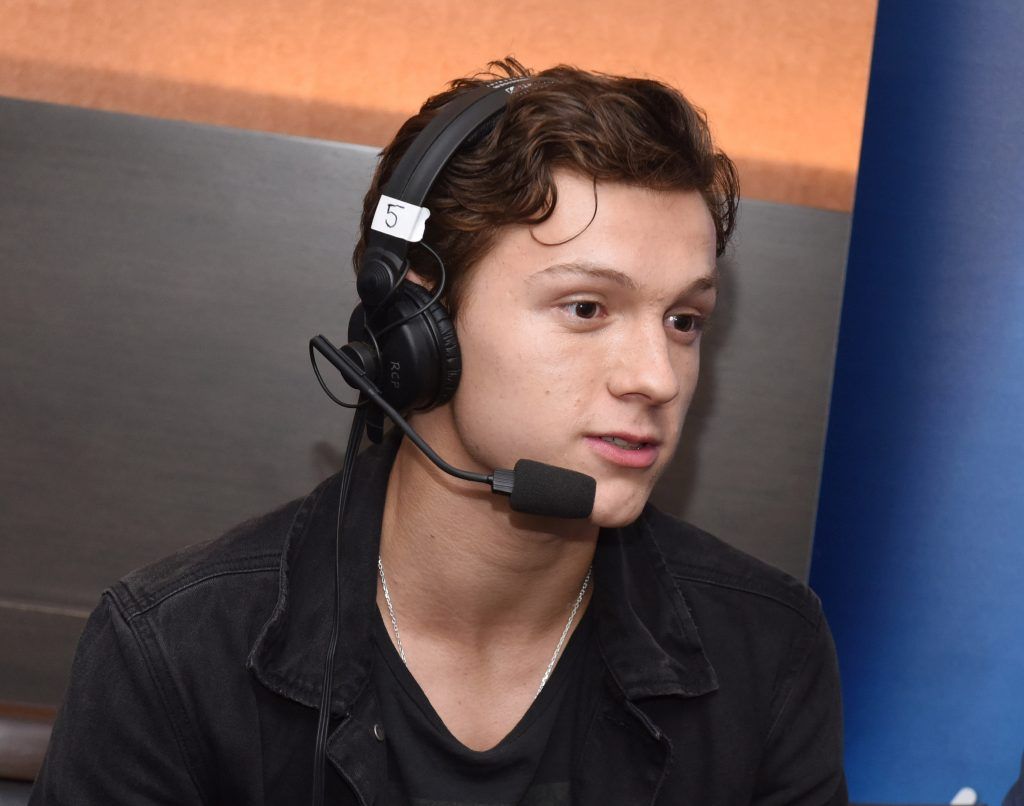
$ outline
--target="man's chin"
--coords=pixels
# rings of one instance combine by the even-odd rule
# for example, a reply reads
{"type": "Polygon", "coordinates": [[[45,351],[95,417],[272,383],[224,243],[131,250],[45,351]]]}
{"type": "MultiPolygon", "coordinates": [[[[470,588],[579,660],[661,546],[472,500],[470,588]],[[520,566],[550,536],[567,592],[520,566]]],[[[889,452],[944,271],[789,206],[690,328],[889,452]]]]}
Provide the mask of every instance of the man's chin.
{"type": "Polygon", "coordinates": [[[603,495],[599,485],[598,492],[593,511],[590,517],[590,522],[602,528],[619,528],[633,523],[640,515],[648,498],[647,494],[625,498],[617,496],[603,495]]]}

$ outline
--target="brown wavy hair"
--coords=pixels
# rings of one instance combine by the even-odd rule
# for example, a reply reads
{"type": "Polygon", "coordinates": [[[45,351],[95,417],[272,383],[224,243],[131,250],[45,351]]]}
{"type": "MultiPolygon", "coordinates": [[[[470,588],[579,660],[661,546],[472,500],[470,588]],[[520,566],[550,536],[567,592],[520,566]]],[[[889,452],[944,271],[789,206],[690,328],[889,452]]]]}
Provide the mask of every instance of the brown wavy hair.
{"type": "MultiPolygon", "coordinates": [[[[455,315],[471,269],[491,248],[503,225],[540,223],[550,216],[558,200],[552,172],[565,168],[598,181],[615,181],[655,190],[699,191],[715,222],[717,255],[723,252],[735,226],[739,188],[736,169],[730,159],[713,145],[705,113],[690,103],[680,92],[658,81],[594,73],[563,65],[534,73],[512,57],[490,63],[486,72],[453,81],[447,90],[428,99],[417,114],[406,121],[383,151],[364,201],[360,237],[352,256],[357,273],[380,191],[410,144],[445,103],[464,91],[498,79],[528,77],[537,79],[511,95],[506,111],[487,132],[464,143],[449,162],[425,200],[430,213],[423,239],[444,259],[448,282],[444,297],[451,314],[455,315]]],[[[436,263],[426,251],[414,243],[409,250],[410,267],[433,285],[440,279],[436,263]]]]}

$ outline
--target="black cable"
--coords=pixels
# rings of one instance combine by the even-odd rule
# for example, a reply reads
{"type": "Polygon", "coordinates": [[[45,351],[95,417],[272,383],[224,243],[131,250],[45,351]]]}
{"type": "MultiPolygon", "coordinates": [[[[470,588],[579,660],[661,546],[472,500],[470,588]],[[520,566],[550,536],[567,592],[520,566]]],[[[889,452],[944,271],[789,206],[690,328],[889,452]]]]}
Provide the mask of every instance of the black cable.
{"type": "Polygon", "coordinates": [[[342,473],[337,516],[337,525],[334,549],[334,602],[330,640],[324,664],[324,671],[314,757],[313,788],[313,806],[322,806],[324,801],[326,746],[330,715],[334,660],[338,638],[341,600],[340,581],[340,552],[343,518],[347,506],[348,494],[356,458],[365,425],[365,407],[360,407],[354,412],[342,473]]]}
{"type": "Polygon", "coordinates": [[[360,409],[365,408],[367,401],[362,399],[354,404],[345,402],[336,397],[328,387],[322,377],[315,359],[313,342],[311,340],[309,351],[311,363],[316,377],[322,388],[331,400],[340,406],[352,409],[360,409]]]}
{"type": "Polygon", "coordinates": [[[446,462],[426,443],[393,406],[386,401],[364,370],[342,351],[338,350],[326,337],[319,335],[311,339],[311,347],[319,351],[338,369],[349,384],[357,388],[395,424],[433,463],[449,474],[465,480],[483,483],[492,484],[494,480],[493,474],[483,474],[459,469],[446,462]]]}
{"type": "MultiPolygon", "coordinates": [[[[414,312],[395,322],[388,324],[375,335],[379,338],[389,331],[409,321],[424,312],[442,296],[446,283],[446,267],[439,254],[425,242],[420,241],[418,245],[425,249],[429,254],[433,256],[439,266],[440,278],[438,285],[430,299],[414,312]]],[[[407,270],[402,274],[403,278],[407,274],[407,270]]],[[[370,332],[368,326],[366,331],[370,332]]]]}

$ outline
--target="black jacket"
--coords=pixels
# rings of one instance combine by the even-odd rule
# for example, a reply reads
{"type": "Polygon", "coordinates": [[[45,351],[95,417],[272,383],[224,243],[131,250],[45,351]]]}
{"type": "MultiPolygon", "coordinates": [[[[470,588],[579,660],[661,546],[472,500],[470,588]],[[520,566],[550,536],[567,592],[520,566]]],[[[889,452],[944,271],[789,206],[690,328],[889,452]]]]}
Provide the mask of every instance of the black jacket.
{"type": "MultiPolygon", "coordinates": [[[[107,591],[87,624],[74,661],[71,683],[30,803],[109,806],[116,804],[300,804],[309,802],[314,743],[325,647],[328,642],[339,479],[334,475],[306,497],[236,528],[216,541],[193,547],[128,576],[107,591]]],[[[575,735],[586,736],[572,780],[573,801],[580,804],[751,804],[787,806],[848,803],[842,765],[841,703],[834,648],[817,599],[803,584],[650,507],[628,529],[603,531],[594,560],[593,616],[603,669],[597,709],[575,735]]],[[[387,755],[371,673],[377,549],[388,474],[395,444],[365,452],[357,467],[342,545],[341,637],[335,662],[326,803],[371,805],[386,771],[387,755]]]]}

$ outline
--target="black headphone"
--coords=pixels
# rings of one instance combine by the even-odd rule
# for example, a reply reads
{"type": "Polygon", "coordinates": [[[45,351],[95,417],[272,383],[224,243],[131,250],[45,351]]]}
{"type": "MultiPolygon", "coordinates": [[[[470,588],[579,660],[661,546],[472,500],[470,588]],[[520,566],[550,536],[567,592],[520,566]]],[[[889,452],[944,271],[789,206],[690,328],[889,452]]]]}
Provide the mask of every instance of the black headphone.
{"type": "MultiPolygon", "coordinates": [[[[505,79],[469,90],[445,104],[406,150],[382,190],[369,230],[364,233],[365,247],[357,275],[357,290],[360,300],[349,320],[348,343],[341,350],[361,369],[390,405],[400,412],[429,409],[447,402],[454,395],[461,373],[461,356],[453,324],[440,298],[445,280],[443,257],[421,240],[430,211],[422,205],[441,171],[463,143],[504,111],[510,96],[530,78],[505,79]],[[407,279],[409,245],[418,242],[437,260],[441,271],[438,287],[432,292],[407,279]]],[[[367,435],[376,443],[382,439],[384,414],[373,406],[366,414],[367,435]]]]}

